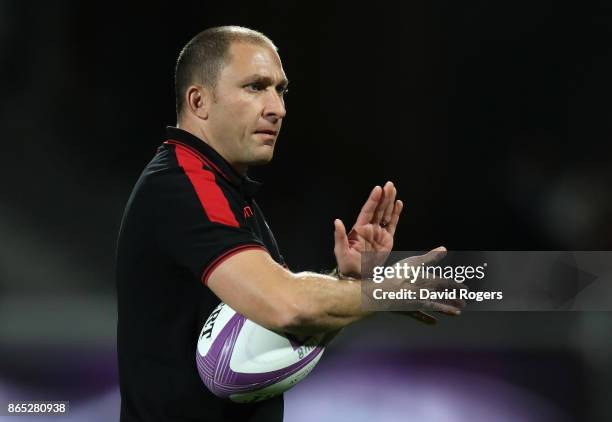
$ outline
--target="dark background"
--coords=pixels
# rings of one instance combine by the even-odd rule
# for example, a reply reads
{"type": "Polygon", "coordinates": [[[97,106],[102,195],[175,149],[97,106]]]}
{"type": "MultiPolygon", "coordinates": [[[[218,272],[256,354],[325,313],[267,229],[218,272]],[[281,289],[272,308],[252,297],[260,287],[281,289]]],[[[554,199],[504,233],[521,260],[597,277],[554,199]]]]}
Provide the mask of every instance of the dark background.
{"type": "MultiPolygon", "coordinates": [[[[70,400],[76,413],[94,412],[86,405],[100,402],[107,419],[116,417],[115,322],[113,267],[115,242],[123,207],[138,175],[164,139],[165,125],[175,125],[173,71],[178,52],[193,35],[210,26],[238,24],[262,31],[276,43],[291,84],[286,100],[288,111],[272,164],[251,170],[252,177],[265,183],[258,198],[291,269],[319,271],[333,267],[333,219],[340,218],[350,226],[372,186],[393,180],[406,207],[396,235],[396,250],[425,250],[442,244],[453,250],[608,250],[612,246],[610,139],[612,132],[612,2],[488,2],[416,1],[401,5],[376,1],[360,8],[351,3],[271,2],[244,3],[216,2],[29,2],[0,0],[0,123],[3,131],[0,218],[0,397],[47,398],[70,400]]],[[[371,352],[397,362],[398,371],[448,368],[505,382],[556,408],[568,420],[610,419],[612,319],[607,312],[468,313],[457,320],[445,319],[434,329],[398,317],[381,316],[346,329],[319,368],[289,400],[287,420],[299,420],[289,412],[319,375],[341,370],[344,354],[372,362],[371,352]]],[[[451,419],[425,415],[424,420],[469,420],[456,413],[451,419]]],[[[331,420],[348,418],[347,410],[337,407],[331,420]]],[[[361,374],[357,362],[347,373],[361,374]]]]}

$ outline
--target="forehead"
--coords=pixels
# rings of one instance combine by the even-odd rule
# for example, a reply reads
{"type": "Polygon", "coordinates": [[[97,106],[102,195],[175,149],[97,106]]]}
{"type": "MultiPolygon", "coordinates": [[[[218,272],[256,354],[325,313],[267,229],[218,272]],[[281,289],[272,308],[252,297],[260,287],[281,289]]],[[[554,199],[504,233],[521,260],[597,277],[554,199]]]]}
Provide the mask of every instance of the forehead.
{"type": "Polygon", "coordinates": [[[230,46],[230,60],[221,73],[221,78],[234,80],[246,78],[252,75],[258,75],[270,78],[276,82],[279,83],[286,79],[280,58],[276,52],[272,47],[264,46],[250,43],[236,42],[230,46]]]}

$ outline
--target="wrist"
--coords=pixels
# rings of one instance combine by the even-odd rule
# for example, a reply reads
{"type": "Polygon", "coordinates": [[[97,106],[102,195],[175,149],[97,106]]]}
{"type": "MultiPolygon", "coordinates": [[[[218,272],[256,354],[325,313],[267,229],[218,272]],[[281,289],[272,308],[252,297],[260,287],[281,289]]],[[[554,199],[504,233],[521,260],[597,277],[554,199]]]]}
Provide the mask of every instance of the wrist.
{"type": "Polygon", "coordinates": [[[356,281],[360,280],[360,276],[357,274],[345,274],[340,271],[338,266],[337,266],[332,270],[331,275],[332,276],[340,280],[345,280],[356,281]]]}

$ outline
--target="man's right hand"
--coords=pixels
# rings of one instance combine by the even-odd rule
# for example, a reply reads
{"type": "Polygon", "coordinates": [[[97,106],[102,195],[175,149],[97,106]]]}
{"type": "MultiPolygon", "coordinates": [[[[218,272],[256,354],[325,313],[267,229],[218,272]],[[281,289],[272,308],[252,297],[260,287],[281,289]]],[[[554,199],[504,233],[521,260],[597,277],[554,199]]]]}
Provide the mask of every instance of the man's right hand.
{"type": "MultiPolygon", "coordinates": [[[[410,316],[422,322],[432,324],[436,323],[437,319],[425,311],[440,312],[448,315],[455,316],[460,315],[461,311],[465,306],[465,301],[459,298],[459,290],[464,290],[468,287],[451,279],[426,277],[422,273],[415,279],[408,280],[403,278],[385,278],[385,285],[389,287],[391,291],[400,291],[400,289],[405,289],[416,292],[416,299],[404,299],[403,301],[412,310],[402,311],[392,311],[394,312],[410,316]],[[421,290],[426,290],[430,292],[448,292],[457,291],[457,299],[442,299],[428,295],[426,299],[422,299],[421,290]]],[[[447,250],[443,247],[438,247],[423,255],[410,257],[398,262],[402,267],[405,265],[416,268],[432,266],[444,258],[447,250]]]]}

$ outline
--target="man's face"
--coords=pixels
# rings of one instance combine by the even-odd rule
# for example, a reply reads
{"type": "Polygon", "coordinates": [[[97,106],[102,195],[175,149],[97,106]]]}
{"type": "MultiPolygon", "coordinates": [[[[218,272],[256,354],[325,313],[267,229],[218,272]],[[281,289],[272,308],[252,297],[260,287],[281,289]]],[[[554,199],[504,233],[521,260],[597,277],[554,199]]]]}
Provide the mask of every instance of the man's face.
{"type": "Polygon", "coordinates": [[[236,42],[230,46],[230,60],[220,73],[214,93],[215,98],[211,104],[207,124],[207,132],[208,140],[219,153],[240,171],[251,165],[265,164],[272,159],[275,143],[281,128],[282,120],[286,113],[283,97],[288,83],[279,57],[272,47],[260,46],[255,44],[236,42]]]}

